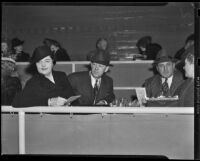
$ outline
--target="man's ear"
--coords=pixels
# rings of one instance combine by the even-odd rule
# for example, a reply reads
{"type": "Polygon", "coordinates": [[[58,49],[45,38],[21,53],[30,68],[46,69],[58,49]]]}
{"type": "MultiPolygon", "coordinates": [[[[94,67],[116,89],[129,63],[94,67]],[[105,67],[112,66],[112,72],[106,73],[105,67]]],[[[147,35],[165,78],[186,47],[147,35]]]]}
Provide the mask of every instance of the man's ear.
{"type": "Polygon", "coordinates": [[[109,66],[107,66],[105,70],[106,73],[109,69],[109,66]]]}

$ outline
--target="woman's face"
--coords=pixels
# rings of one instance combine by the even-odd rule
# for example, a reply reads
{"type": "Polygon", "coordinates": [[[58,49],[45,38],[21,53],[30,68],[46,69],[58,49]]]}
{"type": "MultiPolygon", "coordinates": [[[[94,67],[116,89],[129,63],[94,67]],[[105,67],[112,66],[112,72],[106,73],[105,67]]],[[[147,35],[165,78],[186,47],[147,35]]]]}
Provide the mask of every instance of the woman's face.
{"type": "Polygon", "coordinates": [[[36,63],[36,66],[39,73],[45,76],[49,76],[52,72],[53,66],[54,65],[53,62],[52,58],[49,56],[46,57],[42,59],[36,63]]]}
{"type": "Polygon", "coordinates": [[[194,78],[194,63],[190,63],[186,58],[185,60],[185,66],[183,67],[185,71],[185,76],[189,78],[194,78]]]}
{"type": "Polygon", "coordinates": [[[57,46],[53,45],[51,45],[50,48],[52,52],[56,52],[59,48],[57,46]]]}
{"type": "Polygon", "coordinates": [[[3,52],[7,52],[8,48],[8,46],[6,42],[2,42],[1,45],[1,51],[3,52]]]}

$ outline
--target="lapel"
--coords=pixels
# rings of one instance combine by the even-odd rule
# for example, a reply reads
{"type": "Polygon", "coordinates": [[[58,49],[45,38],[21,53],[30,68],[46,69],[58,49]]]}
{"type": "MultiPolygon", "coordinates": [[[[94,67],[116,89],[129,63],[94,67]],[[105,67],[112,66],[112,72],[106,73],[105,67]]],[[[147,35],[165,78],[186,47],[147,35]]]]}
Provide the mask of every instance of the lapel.
{"type": "Polygon", "coordinates": [[[105,95],[106,87],[106,83],[104,75],[103,75],[101,79],[101,83],[99,89],[97,97],[97,100],[99,100],[105,95]]]}
{"type": "Polygon", "coordinates": [[[153,92],[152,90],[153,94],[152,96],[157,97],[161,95],[162,83],[162,81],[160,75],[157,75],[157,76],[154,83],[153,92]]]}
{"type": "Polygon", "coordinates": [[[86,91],[84,92],[88,93],[89,97],[89,98],[94,99],[94,95],[93,88],[91,82],[91,77],[89,73],[87,71],[86,75],[87,73],[86,77],[85,82],[88,82],[84,85],[80,85],[84,88],[85,88],[86,91]]]}
{"type": "Polygon", "coordinates": [[[171,86],[170,89],[170,93],[172,97],[174,94],[174,93],[179,85],[180,83],[181,85],[182,80],[179,79],[179,75],[175,72],[174,73],[171,86]]]}

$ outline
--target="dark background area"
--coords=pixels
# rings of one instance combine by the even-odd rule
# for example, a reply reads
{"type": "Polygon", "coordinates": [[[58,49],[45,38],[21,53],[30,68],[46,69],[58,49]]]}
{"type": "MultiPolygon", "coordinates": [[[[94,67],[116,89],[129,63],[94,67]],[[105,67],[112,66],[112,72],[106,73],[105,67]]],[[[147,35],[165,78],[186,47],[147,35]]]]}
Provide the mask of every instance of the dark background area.
{"type": "Polygon", "coordinates": [[[2,35],[10,39],[17,37],[24,41],[25,39],[24,50],[32,54],[34,48],[41,44],[44,38],[50,38],[58,40],[61,44],[68,52],[72,60],[75,61],[86,60],[86,54],[95,48],[96,40],[100,37],[104,37],[109,40],[111,52],[113,60],[117,59],[122,60],[127,57],[127,60],[133,54],[138,52],[135,45],[138,39],[143,36],[148,35],[152,36],[153,42],[159,43],[168,51],[169,55],[174,55],[176,51],[180,49],[183,45],[187,36],[193,32],[194,32],[194,6],[192,2],[169,2],[165,5],[157,6],[131,5],[125,4],[120,6],[113,2],[108,5],[103,4],[85,5],[76,3],[55,5],[50,3],[40,4],[35,5],[35,3],[22,3],[15,5],[18,3],[2,3],[2,35]]]}

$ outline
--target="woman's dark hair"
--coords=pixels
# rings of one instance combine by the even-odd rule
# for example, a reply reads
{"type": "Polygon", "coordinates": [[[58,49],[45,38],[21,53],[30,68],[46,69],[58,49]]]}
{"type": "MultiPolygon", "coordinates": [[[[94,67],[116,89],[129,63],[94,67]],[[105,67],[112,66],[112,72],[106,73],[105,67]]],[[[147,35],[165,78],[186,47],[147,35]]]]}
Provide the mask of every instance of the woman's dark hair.
{"type": "Polygon", "coordinates": [[[137,41],[136,45],[138,48],[141,47],[145,47],[145,48],[150,44],[152,43],[152,37],[150,36],[145,36],[141,38],[137,41]]]}
{"type": "Polygon", "coordinates": [[[51,40],[50,43],[51,45],[55,45],[57,47],[61,48],[61,44],[59,42],[55,40],[51,40]]]}
{"type": "Polygon", "coordinates": [[[194,34],[193,33],[189,35],[186,39],[185,43],[189,42],[190,41],[194,41],[194,34]]]}

